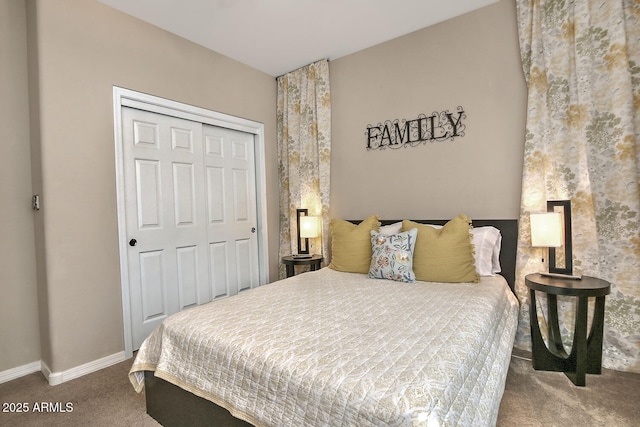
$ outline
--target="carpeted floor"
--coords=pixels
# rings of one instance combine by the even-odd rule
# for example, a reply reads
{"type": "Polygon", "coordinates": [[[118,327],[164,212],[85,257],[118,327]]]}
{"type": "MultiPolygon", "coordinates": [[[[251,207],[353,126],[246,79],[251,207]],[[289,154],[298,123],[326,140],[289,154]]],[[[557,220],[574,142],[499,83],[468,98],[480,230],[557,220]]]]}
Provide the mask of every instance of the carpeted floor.
{"type": "MultiPolygon", "coordinates": [[[[520,357],[527,357],[526,353],[519,352],[512,358],[497,425],[501,427],[508,426],[563,426],[613,426],[620,427],[640,425],[640,375],[604,370],[602,375],[587,375],[587,387],[575,387],[563,373],[533,371],[531,362],[520,357]]],[[[5,410],[13,410],[23,402],[28,406],[29,413],[0,412],[0,426],[134,426],[151,427],[160,425],[145,413],[144,394],[136,394],[129,382],[127,375],[132,359],[52,388],[39,372],[0,385],[0,402],[5,410]],[[49,405],[54,412],[47,412],[49,405]],[[42,402],[46,402],[47,406],[43,408],[42,402]]]]}
{"type": "Polygon", "coordinates": [[[0,401],[4,406],[5,402],[17,404],[26,403],[30,408],[30,413],[14,413],[0,412],[0,426],[50,427],[91,426],[102,427],[123,426],[159,427],[158,423],[145,413],[145,401],[144,394],[137,394],[132,387],[127,376],[133,358],[99,371],[55,386],[50,386],[41,373],[34,373],[0,385],[0,401]],[[58,406],[66,407],[67,402],[72,404],[72,412],[38,412],[42,402],[62,403],[58,406]]]}
{"type": "Polygon", "coordinates": [[[579,426],[584,427],[599,426],[634,427],[640,425],[640,374],[628,373],[604,369],[601,375],[586,375],[586,387],[577,387],[562,373],[533,370],[530,360],[530,354],[514,350],[507,377],[504,395],[501,403],[497,426],[501,427],[512,426],[560,426],[565,427],[579,426]]]}

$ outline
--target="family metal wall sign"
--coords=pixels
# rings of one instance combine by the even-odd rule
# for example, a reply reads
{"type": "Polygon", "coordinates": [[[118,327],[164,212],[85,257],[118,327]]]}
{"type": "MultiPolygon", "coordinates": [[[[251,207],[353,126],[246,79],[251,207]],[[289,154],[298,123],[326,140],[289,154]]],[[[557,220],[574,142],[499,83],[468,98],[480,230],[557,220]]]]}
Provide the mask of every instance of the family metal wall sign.
{"type": "Polygon", "coordinates": [[[433,112],[429,117],[422,113],[415,119],[389,120],[375,125],[368,125],[365,134],[367,138],[366,150],[407,147],[413,147],[429,142],[446,140],[464,136],[465,125],[462,120],[467,118],[462,106],[457,106],[457,112],[452,113],[447,110],[440,112],[433,112]]]}

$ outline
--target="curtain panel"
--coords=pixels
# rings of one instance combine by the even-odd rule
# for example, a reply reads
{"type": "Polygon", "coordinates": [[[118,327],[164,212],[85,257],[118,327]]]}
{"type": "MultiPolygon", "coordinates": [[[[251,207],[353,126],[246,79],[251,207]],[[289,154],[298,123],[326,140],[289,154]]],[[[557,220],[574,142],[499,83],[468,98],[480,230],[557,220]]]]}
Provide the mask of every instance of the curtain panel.
{"type": "MultiPolygon", "coordinates": [[[[528,101],[518,250],[516,287],[521,307],[516,347],[530,349],[528,291],[523,281],[526,274],[544,270],[540,253],[530,247],[529,213],[546,211],[546,200],[571,200],[572,208],[574,267],[585,275],[599,277],[612,283],[611,294],[606,297],[603,367],[640,373],[640,156],[640,2],[633,0],[517,0],[518,25],[523,69],[528,87],[528,101]]],[[[561,330],[566,346],[570,347],[576,305],[571,297],[560,301],[563,315],[561,330]]]]}
{"type": "MultiPolygon", "coordinates": [[[[280,257],[298,252],[297,241],[296,209],[307,208],[309,215],[322,217],[322,234],[316,239],[310,239],[310,253],[327,255],[330,193],[331,116],[329,73],[329,65],[326,59],[306,66],[277,78],[277,124],[278,162],[280,186],[280,257]]],[[[284,277],[284,267],[280,265],[280,278],[284,277]]]]}

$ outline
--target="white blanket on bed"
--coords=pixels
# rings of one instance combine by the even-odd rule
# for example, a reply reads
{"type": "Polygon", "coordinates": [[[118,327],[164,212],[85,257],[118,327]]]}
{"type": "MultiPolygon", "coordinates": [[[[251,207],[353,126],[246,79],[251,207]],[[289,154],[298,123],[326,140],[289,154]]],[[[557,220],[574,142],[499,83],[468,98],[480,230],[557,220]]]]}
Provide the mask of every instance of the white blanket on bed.
{"type": "Polygon", "coordinates": [[[155,375],[228,409],[236,416],[259,426],[308,426],[493,425],[496,421],[517,324],[517,301],[501,276],[483,277],[480,283],[403,283],[369,278],[365,275],[339,272],[323,268],[175,314],[169,318],[144,341],[131,368],[130,379],[137,391],[143,390],[143,370],[155,371],[155,375]]]}

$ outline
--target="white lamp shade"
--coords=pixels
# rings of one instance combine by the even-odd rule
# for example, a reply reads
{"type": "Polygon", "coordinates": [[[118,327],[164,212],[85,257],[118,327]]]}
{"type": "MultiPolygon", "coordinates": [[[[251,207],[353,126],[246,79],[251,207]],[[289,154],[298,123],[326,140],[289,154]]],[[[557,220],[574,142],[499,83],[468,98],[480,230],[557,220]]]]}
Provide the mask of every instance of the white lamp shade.
{"type": "Polygon", "coordinates": [[[320,228],[320,224],[319,217],[311,216],[300,216],[300,238],[315,238],[319,236],[320,228]]]}
{"type": "Polygon", "coordinates": [[[560,247],[563,245],[564,241],[563,218],[561,212],[547,212],[543,213],[530,213],[531,237],[531,243],[532,247],[560,247]]]}

